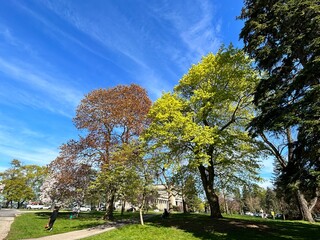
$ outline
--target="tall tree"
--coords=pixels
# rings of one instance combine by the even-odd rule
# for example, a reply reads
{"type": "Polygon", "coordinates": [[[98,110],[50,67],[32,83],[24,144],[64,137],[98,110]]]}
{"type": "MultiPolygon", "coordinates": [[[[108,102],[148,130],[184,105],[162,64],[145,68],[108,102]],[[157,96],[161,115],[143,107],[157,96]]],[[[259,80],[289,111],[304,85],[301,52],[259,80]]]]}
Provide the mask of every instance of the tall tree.
{"type": "Polygon", "coordinates": [[[240,19],[246,20],[240,35],[245,44],[244,50],[257,61],[257,67],[265,73],[256,90],[254,102],[260,114],[251,122],[251,132],[261,136],[277,159],[280,171],[278,181],[290,187],[297,197],[303,218],[309,221],[313,221],[311,212],[320,194],[319,172],[320,168],[320,79],[318,72],[320,68],[320,2],[315,0],[246,0],[240,19]],[[270,140],[268,132],[284,136],[286,143],[286,151],[281,152],[279,145],[273,144],[270,140]]]}
{"type": "Polygon", "coordinates": [[[266,211],[269,212],[273,211],[277,213],[278,211],[279,213],[280,207],[279,200],[277,199],[276,192],[273,190],[269,188],[267,188],[266,193],[265,199],[266,207],[266,211]]]}
{"type": "Polygon", "coordinates": [[[220,210],[219,202],[215,184],[219,171],[232,165],[237,165],[239,170],[255,176],[257,170],[259,166],[257,162],[257,154],[259,147],[255,141],[250,138],[245,130],[245,126],[254,114],[251,104],[253,91],[257,82],[257,73],[252,69],[250,59],[241,51],[231,47],[221,48],[216,55],[210,54],[204,57],[201,62],[191,67],[188,74],[184,75],[172,93],[166,93],[159,99],[155,103],[150,111],[151,125],[145,135],[145,139],[149,140],[154,149],[164,149],[175,155],[182,151],[191,166],[198,168],[204,190],[210,206],[211,217],[216,218],[222,217],[220,210]]]}
{"type": "Polygon", "coordinates": [[[95,90],[86,95],[76,110],[76,116],[74,120],[75,125],[79,130],[83,130],[84,136],[81,137],[79,141],[71,140],[65,147],[66,151],[60,157],[83,163],[101,170],[100,177],[109,177],[103,180],[113,179],[107,182],[104,189],[106,193],[108,206],[105,218],[109,219],[113,219],[114,202],[118,188],[117,181],[120,179],[116,176],[121,176],[121,172],[116,169],[123,169],[123,165],[129,157],[123,157],[123,147],[139,136],[148,123],[146,116],[151,105],[151,102],[145,90],[138,85],[132,84],[128,86],[121,85],[108,89],[101,89],[95,90]]]}

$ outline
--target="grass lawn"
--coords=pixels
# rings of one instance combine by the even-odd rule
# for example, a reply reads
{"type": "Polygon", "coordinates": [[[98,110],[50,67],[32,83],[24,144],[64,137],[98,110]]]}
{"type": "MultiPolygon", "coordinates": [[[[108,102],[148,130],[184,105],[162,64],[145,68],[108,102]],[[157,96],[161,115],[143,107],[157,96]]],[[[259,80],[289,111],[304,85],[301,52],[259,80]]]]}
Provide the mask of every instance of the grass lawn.
{"type": "MultiPolygon", "coordinates": [[[[197,239],[206,240],[222,239],[229,240],[235,239],[239,240],[252,239],[269,240],[276,239],[305,240],[320,240],[320,223],[311,224],[306,222],[296,221],[285,221],[264,219],[246,216],[226,216],[222,219],[214,220],[203,214],[172,214],[169,219],[161,219],[160,215],[155,216],[147,219],[144,226],[137,224],[128,225],[102,234],[87,238],[87,240],[100,240],[104,239],[125,240],[136,240],[140,239],[151,240],[157,239],[158,240],[193,240],[197,239]]],[[[52,232],[45,231],[44,227],[49,217],[50,212],[37,212],[35,213],[25,213],[15,219],[8,236],[8,240],[29,238],[33,238],[88,228],[105,223],[101,218],[104,214],[100,212],[86,213],[81,213],[78,219],[69,219],[70,213],[66,212],[60,212],[52,232]]],[[[138,213],[125,213],[123,219],[134,218],[138,220],[138,213]]],[[[115,211],[115,218],[119,219],[123,218],[115,211]]]]}
{"type": "Polygon", "coordinates": [[[139,240],[137,239],[152,240],[156,239],[159,240],[194,240],[198,239],[205,240],[213,240],[217,239],[226,240],[242,240],[255,239],[266,240],[279,239],[302,240],[316,240],[320,239],[320,223],[312,224],[300,221],[287,221],[263,219],[259,218],[243,216],[227,216],[223,219],[215,220],[210,219],[207,215],[195,214],[172,214],[170,218],[164,220],[159,217],[149,219],[145,226],[137,225],[131,225],[95,236],[87,238],[85,240],[98,240],[107,239],[118,240],[122,239],[131,240],[139,240]]]}
{"type": "Polygon", "coordinates": [[[104,223],[105,221],[101,220],[103,213],[98,212],[88,213],[80,213],[79,218],[70,219],[70,212],[60,212],[56,221],[54,225],[53,231],[49,232],[44,228],[48,221],[51,211],[38,211],[36,212],[24,213],[18,216],[12,224],[10,231],[7,237],[8,240],[15,240],[29,238],[33,238],[67,232],[88,228],[99,225],[104,223]]]}

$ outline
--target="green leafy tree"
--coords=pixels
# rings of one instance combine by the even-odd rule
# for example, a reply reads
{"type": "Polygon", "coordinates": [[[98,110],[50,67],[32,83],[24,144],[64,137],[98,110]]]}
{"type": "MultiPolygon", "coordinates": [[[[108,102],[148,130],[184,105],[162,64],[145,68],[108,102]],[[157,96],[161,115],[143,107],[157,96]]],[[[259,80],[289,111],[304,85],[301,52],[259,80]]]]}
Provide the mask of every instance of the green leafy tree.
{"type": "Polygon", "coordinates": [[[197,180],[199,180],[196,172],[194,171],[197,169],[192,169],[189,167],[185,165],[184,165],[179,168],[174,176],[173,175],[174,183],[175,187],[178,193],[181,194],[183,205],[183,212],[186,213],[192,211],[194,212],[199,210],[199,207],[201,199],[199,197],[199,191],[198,187],[197,180]]]}
{"type": "Polygon", "coordinates": [[[313,222],[311,213],[320,194],[320,171],[320,84],[319,72],[320,66],[320,6],[319,1],[311,0],[272,0],[260,1],[246,0],[240,19],[246,20],[240,35],[245,44],[244,50],[256,60],[258,69],[264,72],[263,77],[256,90],[254,102],[258,109],[258,116],[251,122],[251,131],[262,137],[278,161],[279,173],[277,180],[277,184],[288,187],[297,197],[302,217],[306,220],[313,222]],[[270,141],[273,136],[282,135],[285,142],[285,147],[270,141]]]}
{"type": "Polygon", "coordinates": [[[242,192],[242,200],[244,204],[244,210],[247,211],[254,212],[252,213],[258,212],[262,209],[264,213],[266,213],[265,204],[265,196],[266,190],[265,190],[257,185],[255,184],[249,184],[251,185],[244,186],[242,192]]]}
{"type": "Polygon", "coordinates": [[[166,151],[173,156],[183,153],[190,166],[197,168],[200,174],[203,187],[210,206],[211,217],[216,218],[222,217],[215,185],[216,178],[223,169],[236,165],[238,170],[255,178],[258,168],[257,155],[260,148],[259,144],[250,138],[244,128],[253,116],[253,110],[251,104],[253,91],[258,80],[257,74],[251,66],[251,60],[241,51],[231,47],[221,48],[216,55],[210,53],[203,58],[201,62],[191,67],[188,74],[184,75],[172,93],[165,93],[154,104],[149,113],[152,122],[144,137],[154,149],[166,151]]]}
{"type": "Polygon", "coordinates": [[[11,163],[11,168],[1,173],[0,174],[1,182],[4,186],[2,194],[6,200],[7,207],[10,203],[17,202],[19,208],[24,203],[29,200],[40,200],[37,196],[39,192],[39,188],[44,176],[45,168],[34,165],[24,165],[18,160],[14,159],[11,163]]]}
{"type": "Polygon", "coordinates": [[[278,213],[280,209],[279,205],[279,200],[277,199],[276,192],[273,190],[269,188],[267,188],[265,197],[266,211],[270,213],[272,211],[276,213],[278,213]]]}

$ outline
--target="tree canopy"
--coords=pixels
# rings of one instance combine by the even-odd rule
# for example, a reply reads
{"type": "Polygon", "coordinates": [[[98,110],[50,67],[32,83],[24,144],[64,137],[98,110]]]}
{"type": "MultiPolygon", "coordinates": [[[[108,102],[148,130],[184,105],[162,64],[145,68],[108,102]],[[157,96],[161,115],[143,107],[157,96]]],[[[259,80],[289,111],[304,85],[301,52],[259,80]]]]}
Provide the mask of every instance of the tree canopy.
{"type": "Polygon", "coordinates": [[[232,165],[234,169],[231,174],[241,181],[240,172],[246,172],[246,175],[255,178],[256,172],[259,167],[257,160],[257,152],[260,148],[256,142],[250,138],[244,127],[253,116],[253,109],[251,105],[253,95],[252,94],[258,80],[258,74],[253,70],[250,59],[241,51],[230,47],[226,48],[222,47],[215,55],[211,53],[204,57],[201,62],[192,66],[187,74],[183,76],[173,93],[165,93],[155,102],[150,111],[149,116],[152,121],[144,136],[155,151],[165,151],[173,157],[171,162],[174,162],[174,156],[184,155],[184,161],[188,161],[189,165],[199,169],[203,186],[211,208],[211,217],[221,217],[218,198],[215,192],[215,179],[220,172],[232,165]]]}
{"type": "Polygon", "coordinates": [[[319,75],[320,63],[320,2],[313,0],[264,0],[260,1],[246,0],[240,19],[246,20],[240,35],[245,44],[244,50],[256,60],[258,69],[263,71],[262,78],[256,89],[254,101],[258,109],[258,114],[249,125],[252,133],[261,135],[277,158],[280,174],[278,183],[285,185],[292,186],[298,194],[299,203],[304,218],[312,222],[311,210],[319,195],[320,145],[320,79],[319,75]],[[286,146],[287,158],[267,139],[264,131],[270,131],[276,134],[283,134],[286,139],[286,146]],[[307,206],[305,197],[313,202],[307,206]]]}
{"type": "Polygon", "coordinates": [[[127,178],[131,178],[135,173],[131,167],[136,155],[134,146],[139,136],[148,123],[146,116],[151,105],[151,102],[145,90],[138,85],[132,84],[128,86],[124,85],[119,85],[113,88],[94,90],[85,96],[77,108],[74,122],[77,128],[84,131],[79,140],[71,140],[61,147],[61,151],[59,156],[52,165],[56,171],[60,172],[64,169],[69,169],[69,175],[60,179],[72,182],[75,188],[86,189],[83,184],[88,183],[94,183],[90,188],[92,191],[95,186],[103,190],[108,203],[108,209],[105,217],[111,219],[113,218],[114,201],[117,193],[121,189],[127,178]],[[93,179],[87,179],[92,168],[97,171],[93,179]]]}
{"type": "Polygon", "coordinates": [[[40,187],[44,179],[45,174],[46,170],[45,167],[41,167],[36,165],[23,165],[19,160],[15,159],[11,161],[11,168],[8,169],[0,174],[0,185],[3,184],[3,189],[2,193],[7,202],[6,203],[7,207],[11,202],[18,202],[18,208],[24,203],[29,200],[38,200],[37,196],[40,191],[40,187]]]}

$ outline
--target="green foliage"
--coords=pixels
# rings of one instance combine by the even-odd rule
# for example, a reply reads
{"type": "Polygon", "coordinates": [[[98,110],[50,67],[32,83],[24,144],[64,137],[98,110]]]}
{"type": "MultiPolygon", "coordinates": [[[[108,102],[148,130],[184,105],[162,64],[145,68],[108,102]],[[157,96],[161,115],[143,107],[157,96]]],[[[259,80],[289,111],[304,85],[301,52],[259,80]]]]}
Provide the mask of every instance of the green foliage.
{"type": "Polygon", "coordinates": [[[308,123],[314,125],[319,125],[320,108],[319,104],[320,94],[319,78],[318,69],[320,69],[320,6],[318,2],[313,0],[308,0],[254,1],[248,0],[240,18],[245,20],[245,25],[241,32],[240,37],[244,39],[245,49],[257,62],[259,69],[263,70],[268,72],[264,80],[260,82],[256,92],[255,101],[261,111],[260,115],[255,120],[253,126],[258,129],[280,130],[286,127],[303,123],[308,123]]]}
{"type": "Polygon", "coordinates": [[[149,116],[152,121],[143,138],[148,141],[154,151],[165,151],[169,156],[173,156],[170,164],[174,163],[176,156],[183,154],[183,158],[188,162],[190,167],[196,167],[200,170],[202,182],[208,195],[214,192],[214,177],[221,176],[225,173],[235,176],[239,179],[248,175],[247,179],[255,179],[258,167],[258,155],[261,146],[249,136],[245,130],[246,126],[253,117],[252,94],[258,81],[258,74],[253,70],[250,59],[242,51],[229,46],[228,48],[222,47],[215,56],[211,53],[204,57],[201,62],[191,67],[188,74],[184,75],[175,88],[173,93],[164,93],[161,98],[156,101],[149,112],[149,116]],[[233,171],[224,171],[232,167],[233,171]]]}
{"type": "Polygon", "coordinates": [[[267,188],[265,198],[266,207],[266,211],[269,212],[274,211],[276,213],[280,212],[280,206],[279,201],[276,196],[276,192],[269,188],[267,188]]]}
{"type": "Polygon", "coordinates": [[[38,200],[37,195],[39,195],[39,189],[43,181],[45,172],[45,168],[34,165],[24,165],[18,160],[14,159],[11,163],[11,168],[1,173],[0,174],[1,179],[0,183],[4,185],[4,188],[2,193],[7,202],[8,203],[13,201],[18,203],[18,208],[23,203],[28,200],[38,200]]]}
{"type": "MultiPolygon", "coordinates": [[[[281,159],[279,151],[273,151],[281,164],[277,181],[281,188],[286,189],[288,185],[292,191],[302,191],[308,202],[319,195],[320,182],[316,175],[320,168],[320,89],[320,79],[319,75],[320,63],[320,5],[318,1],[310,0],[277,0],[260,1],[246,0],[245,5],[240,18],[246,21],[240,36],[244,40],[246,52],[257,61],[258,69],[265,72],[256,90],[254,101],[258,109],[258,116],[254,118],[250,125],[251,132],[255,134],[262,134],[265,130],[281,134],[286,131],[287,139],[286,145],[288,156],[287,160],[281,159]],[[294,141],[288,133],[289,130],[293,131],[297,137],[294,141]]],[[[299,209],[305,209],[305,216],[308,208],[301,200],[299,209]]],[[[312,222],[310,211],[305,218],[312,222]]]]}

